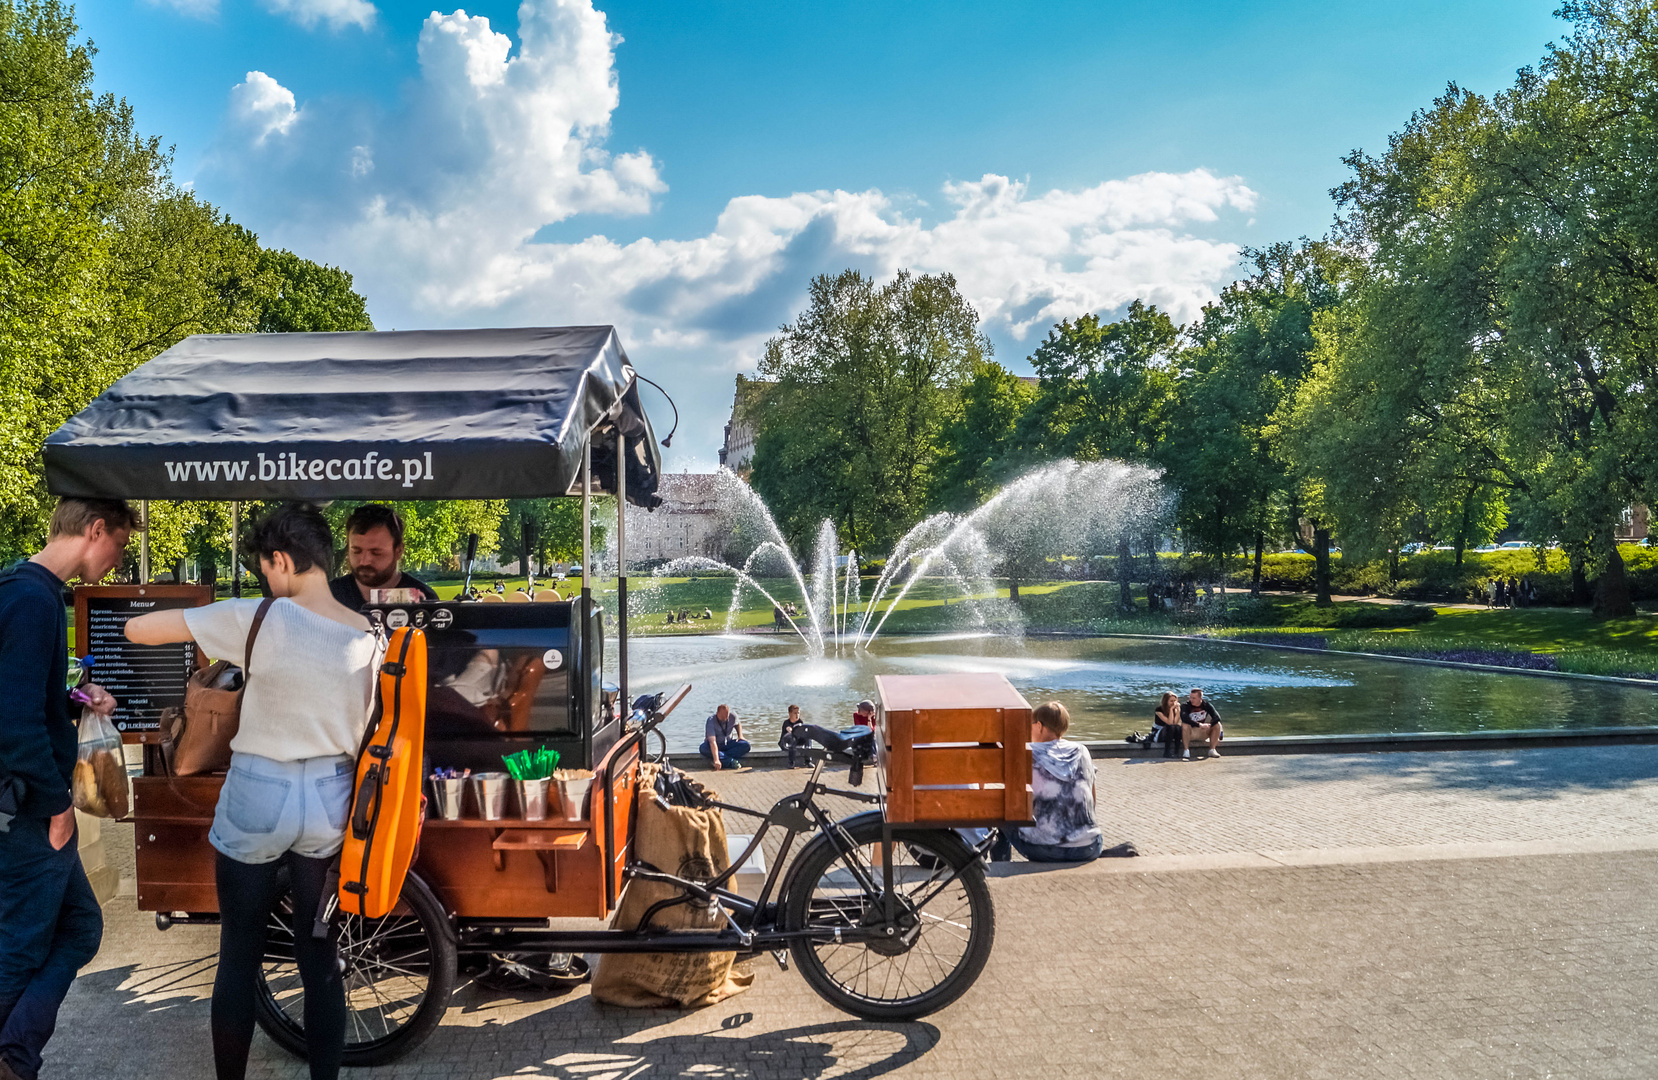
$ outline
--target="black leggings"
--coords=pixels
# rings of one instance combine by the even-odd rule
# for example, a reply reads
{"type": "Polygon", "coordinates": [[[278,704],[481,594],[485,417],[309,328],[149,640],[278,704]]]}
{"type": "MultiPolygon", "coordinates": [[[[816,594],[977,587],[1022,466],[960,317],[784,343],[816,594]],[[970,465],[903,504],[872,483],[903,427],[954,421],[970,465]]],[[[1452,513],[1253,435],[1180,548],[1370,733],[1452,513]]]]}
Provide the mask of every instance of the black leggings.
{"type": "Polygon", "coordinates": [[[343,1054],[347,1014],[334,937],[318,940],[310,933],[333,858],[313,859],[289,852],[274,862],[255,865],[238,862],[220,853],[217,857],[216,878],[221,918],[220,954],[212,998],[211,1025],[217,1080],[243,1080],[254,1030],[258,970],[265,954],[268,920],[280,897],[280,870],[286,867],[294,904],[297,960],[304,990],[304,1024],[312,1080],[334,1080],[338,1075],[343,1054]]]}

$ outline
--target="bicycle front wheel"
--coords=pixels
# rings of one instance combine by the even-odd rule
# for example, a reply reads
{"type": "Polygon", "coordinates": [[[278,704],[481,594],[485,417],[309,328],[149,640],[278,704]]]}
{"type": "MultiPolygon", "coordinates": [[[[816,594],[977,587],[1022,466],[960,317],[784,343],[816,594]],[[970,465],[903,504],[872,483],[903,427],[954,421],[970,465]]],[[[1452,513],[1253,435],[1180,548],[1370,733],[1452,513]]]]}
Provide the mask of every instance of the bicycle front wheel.
{"type": "Polygon", "coordinates": [[[837,823],[851,844],[846,855],[825,836],[818,836],[802,851],[784,903],[787,929],[813,932],[794,941],[790,951],[803,976],[816,992],[838,1008],[865,1019],[904,1020],[928,1015],[955,1001],[971,987],[989,958],[994,936],[994,911],[981,860],[952,830],[894,828],[892,850],[895,923],[887,925],[879,813],[868,813],[837,823]],[[854,943],[836,939],[852,931],[866,934],[873,929],[883,936],[854,943]]]}

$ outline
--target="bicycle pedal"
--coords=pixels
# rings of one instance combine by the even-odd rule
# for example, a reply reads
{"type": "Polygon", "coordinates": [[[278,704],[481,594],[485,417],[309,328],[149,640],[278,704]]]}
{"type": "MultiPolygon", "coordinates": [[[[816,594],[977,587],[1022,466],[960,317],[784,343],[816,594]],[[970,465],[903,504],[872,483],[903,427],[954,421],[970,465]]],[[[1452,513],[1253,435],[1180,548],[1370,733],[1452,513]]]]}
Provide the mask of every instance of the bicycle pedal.
{"type": "Polygon", "coordinates": [[[789,955],[787,949],[775,949],[771,951],[771,955],[782,971],[787,972],[789,963],[789,955]]]}

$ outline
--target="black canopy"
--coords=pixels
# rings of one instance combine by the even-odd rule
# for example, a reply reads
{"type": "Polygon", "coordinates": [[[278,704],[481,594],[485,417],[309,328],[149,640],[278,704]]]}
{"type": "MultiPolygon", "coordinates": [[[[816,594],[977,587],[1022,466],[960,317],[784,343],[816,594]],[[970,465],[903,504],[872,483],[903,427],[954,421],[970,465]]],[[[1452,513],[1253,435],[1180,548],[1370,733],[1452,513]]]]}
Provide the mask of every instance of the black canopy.
{"type": "Polygon", "coordinates": [[[654,507],[661,459],[629,362],[612,326],[295,334],[198,335],[186,339],[118,381],[48,438],[44,451],[47,488],[59,496],[190,500],[515,498],[566,494],[579,485],[582,450],[591,435],[595,486],[615,488],[615,433],[628,436],[628,501],[654,507]]]}

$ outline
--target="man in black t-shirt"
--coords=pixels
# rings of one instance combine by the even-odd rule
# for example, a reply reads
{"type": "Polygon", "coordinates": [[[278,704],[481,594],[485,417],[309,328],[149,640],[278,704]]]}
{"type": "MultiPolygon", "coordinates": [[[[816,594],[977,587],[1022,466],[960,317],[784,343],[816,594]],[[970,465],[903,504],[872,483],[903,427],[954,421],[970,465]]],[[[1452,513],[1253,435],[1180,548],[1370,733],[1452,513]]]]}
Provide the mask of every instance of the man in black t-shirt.
{"type": "Polygon", "coordinates": [[[1184,746],[1181,760],[1190,760],[1190,748],[1193,743],[1207,741],[1209,757],[1219,757],[1218,744],[1222,737],[1221,717],[1212,702],[1206,700],[1201,688],[1191,688],[1187,701],[1181,703],[1181,730],[1184,746]]]}
{"type": "Polygon", "coordinates": [[[335,599],[352,610],[360,612],[368,602],[370,590],[397,588],[418,590],[426,601],[436,601],[439,595],[429,586],[401,569],[400,563],[404,550],[404,524],[402,518],[390,507],[383,504],[366,504],[356,508],[346,522],[348,574],[330,581],[330,590],[335,599]]]}

